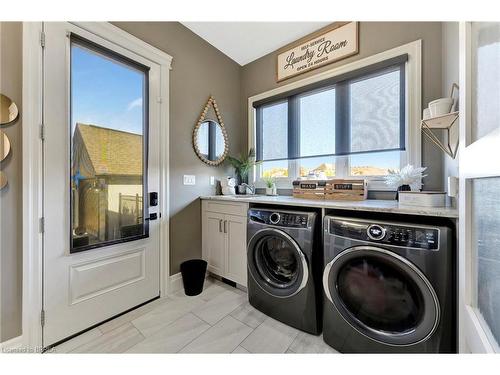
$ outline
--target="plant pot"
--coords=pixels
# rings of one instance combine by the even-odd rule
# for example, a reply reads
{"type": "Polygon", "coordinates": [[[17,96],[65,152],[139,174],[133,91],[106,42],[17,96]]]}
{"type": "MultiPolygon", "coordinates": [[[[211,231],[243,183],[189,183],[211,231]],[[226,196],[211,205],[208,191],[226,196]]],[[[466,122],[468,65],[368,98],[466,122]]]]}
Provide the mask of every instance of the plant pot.
{"type": "Polygon", "coordinates": [[[267,195],[274,195],[273,192],[273,188],[271,187],[267,187],[265,188],[266,194],[267,195]]]}
{"type": "Polygon", "coordinates": [[[394,199],[399,200],[399,192],[402,191],[411,191],[411,187],[408,185],[403,185],[399,186],[396,193],[396,198],[394,199]]]}
{"type": "Polygon", "coordinates": [[[242,185],[238,185],[237,188],[237,193],[240,195],[245,195],[246,193],[246,186],[242,185]]]}

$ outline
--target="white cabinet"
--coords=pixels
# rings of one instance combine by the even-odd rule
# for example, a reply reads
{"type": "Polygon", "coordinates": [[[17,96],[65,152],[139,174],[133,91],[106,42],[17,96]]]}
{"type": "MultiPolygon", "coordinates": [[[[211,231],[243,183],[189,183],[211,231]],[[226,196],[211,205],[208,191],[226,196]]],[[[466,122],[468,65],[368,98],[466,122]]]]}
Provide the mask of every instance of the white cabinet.
{"type": "Polygon", "coordinates": [[[208,270],[213,273],[246,287],[247,283],[246,232],[247,226],[247,216],[248,204],[236,202],[213,202],[206,200],[202,200],[202,258],[208,262],[208,270]]]}
{"type": "Polygon", "coordinates": [[[246,287],[247,281],[247,263],[246,240],[247,218],[233,215],[226,215],[225,219],[227,230],[226,243],[225,270],[226,278],[235,282],[246,287]]]}
{"type": "Polygon", "coordinates": [[[203,225],[203,259],[207,261],[209,271],[216,274],[220,274],[224,272],[225,268],[225,246],[226,236],[223,231],[223,223],[225,219],[223,214],[210,212],[206,212],[204,216],[203,225]]]}

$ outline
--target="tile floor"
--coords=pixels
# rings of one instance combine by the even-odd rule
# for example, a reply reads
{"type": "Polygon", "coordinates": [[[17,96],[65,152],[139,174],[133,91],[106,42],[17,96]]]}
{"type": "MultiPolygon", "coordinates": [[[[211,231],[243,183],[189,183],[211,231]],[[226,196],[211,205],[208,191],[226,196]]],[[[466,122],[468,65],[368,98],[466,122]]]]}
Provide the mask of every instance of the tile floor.
{"type": "Polygon", "coordinates": [[[212,278],[207,278],[203,293],[194,297],[185,296],[183,290],[167,297],[148,304],[108,322],[54,348],[52,352],[59,353],[243,353],[336,353],[336,351],[323,342],[322,337],[307,334],[268,317],[249,305],[246,293],[212,278]]]}

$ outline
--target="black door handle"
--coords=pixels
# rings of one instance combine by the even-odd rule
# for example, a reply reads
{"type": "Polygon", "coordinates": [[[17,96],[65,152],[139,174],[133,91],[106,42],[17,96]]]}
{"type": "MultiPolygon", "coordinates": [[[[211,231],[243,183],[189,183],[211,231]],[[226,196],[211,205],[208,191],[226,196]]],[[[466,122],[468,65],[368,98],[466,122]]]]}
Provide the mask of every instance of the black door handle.
{"type": "Polygon", "coordinates": [[[159,219],[158,218],[158,214],[156,213],[150,213],[148,218],[144,219],[147,221],[151,221],[159,219]]]}

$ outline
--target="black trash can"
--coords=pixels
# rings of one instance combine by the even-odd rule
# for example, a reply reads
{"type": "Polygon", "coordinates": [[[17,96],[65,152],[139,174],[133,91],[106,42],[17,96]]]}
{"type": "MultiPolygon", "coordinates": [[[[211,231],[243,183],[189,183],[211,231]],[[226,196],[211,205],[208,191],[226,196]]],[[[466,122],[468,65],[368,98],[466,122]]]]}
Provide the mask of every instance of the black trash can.
{"type": "Polygon", "coordinates": [[[185,293],[188,296],[195,296],[200,294],[203,290],[203,288],[207,266],[207,262],[203,260],[199,259],[192,259],[181,263],[180,268],[182,276],[185,293]]]}

